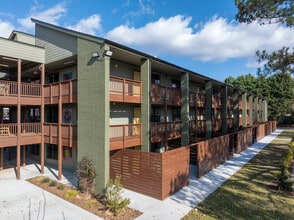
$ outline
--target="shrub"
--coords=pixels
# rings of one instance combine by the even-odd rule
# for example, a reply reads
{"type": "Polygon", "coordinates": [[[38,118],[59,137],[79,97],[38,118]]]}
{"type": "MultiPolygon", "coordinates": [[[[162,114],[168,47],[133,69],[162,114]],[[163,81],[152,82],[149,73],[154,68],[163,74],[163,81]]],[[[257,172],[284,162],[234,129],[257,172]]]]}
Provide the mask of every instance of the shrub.
{"type": "Polygon", "coordinates": [[[66,198],[70,198],[74,197],[80,193],[76,190],[69,190],[65,193],[64,197],[66,198]]]}
{"type": "Polygon", "coordinates": [[[64,186],[62,185],[60,185],[56,188],[59,190],[63,190],[64,188],[64,186]]]}
{"type": "Polygon", "coordinates": [[[47,177],[46,177],[42,179],[41,182],[42,183],[47,183],[51,180],[47,177]]]}
{"type": "Polygon", "coordinates": [[[278,186],[279,190],[286,191],[291,191],[292,189],[292,188],[291,170],[290,170],[292,167],[291,166],[294,154],[294,142],[293,140],[290,144],[290,146],[286,156],[284,158],[281,165],[280,169],[280,173],[278,177],[278,186]]]}
{"type": "Polygon", "coordinates": [[[57,182],[55,181],[51,181],[49,184],[50,187],[55,187],[57,184],[57,182]]]}
{"type": "Polygon", "coordinates": [[[120,182],[120,178],[121,177],[117,176],[114,181],[111,178],[108,182],[106,187],[104,199],[105,201],[105,208],[109,210],[115,214],[116,215],[118,215],[123,212],[126,206],[130,204],[130,200],[122,197],[121,193],[122,189],[122,186],[120,182]]]}
{"type": "Polygon", "coordinates": [[[89,158],[85,157],[83,157],[80,162],[77,170],[78,184],[78,190],[79,190],[83,193],[91,193],[94,191],[95,187],[96,169],[92,162],[89,158]]]}

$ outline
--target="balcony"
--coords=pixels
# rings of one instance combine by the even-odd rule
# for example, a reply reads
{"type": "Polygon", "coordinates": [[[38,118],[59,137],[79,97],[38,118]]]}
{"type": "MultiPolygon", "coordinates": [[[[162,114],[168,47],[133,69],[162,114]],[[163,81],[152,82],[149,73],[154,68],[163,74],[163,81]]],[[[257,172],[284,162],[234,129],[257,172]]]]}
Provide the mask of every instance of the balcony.
{"type": "Polygon", "coordinates": [[[167,105],[180,106],[181,104],[181,90],[177,88],[171,88],[162,86],[155,84],[151,84],[151,103],[154,104],[167,105]]]}
{"type": "Polygon", "coordinates": [[[21,145],[36,144],[41,143],[41,129],[42,131],[41,123],[21,123],[20,126],[20,135],[18,135],[18,131],[17,127],[18,127],[16,123],[10,123],[6,124],[0,124],[0,147],[16,146],[18,142],[21,145]]]}
{"type": "Polygon", "coordinates": [[[44,85],[44,100],[45,104],[58,104],[60,95],[63,103],[76,103],[77,101],[77,79],[72,79],[74,80],[70,80],[48,84],[44,85]]]}
{"type": "Polygon", "coordinates": [[[206,120],[197,120],[196,122],[194,121],[190,121],[189,124],[189,130],[190,136],[197,136],[197,134],[204,134],[206,131],[206,120]]]}
{"type": "Polygon", "coordinates": [[[189,102],[191,107],[197,106],[198,107],[205,107],[205,94],[201,93],[190,92],[189,98],[189,102]]]}
{"type": "Polygon", "coordinates": [[[227,126],[228,130],[233,130],[234,128],[234,118],[228,118],[227,121],[227,126]]]}
{"type": "Polygon", "coordinates": [[[143,102],[142,101],[142,96],[141,81],[132,80],[118,77],[111,76],[110,79],[110,101],[115,102],[139,103],[143,102]]]}
{"type": "Polygon", "coordinates": [[[222,119],[218,118],[219,119],[213,119],[212,122],[212,128],[214,132],[218,132],[222,130],[222,119]]]}
{"type": "Polygon", "coordinates": [[[142,137],[141,133],[142,125],[140,124],[128,124],[124,125],[111,125],[110,128],[110,150],[114,150],[127,148],[141,145],[142,143],[142,137]]]}
{"type": "Polygon", "coordinates": [[[182,127],[182,123],[179,121],[175,121],[177,122],[153,122],[151,125],[151,142],[160,142],[160,141],[176,139],[181,137],[182,127]]]}
{"type": "MultiPolygon", "coordinates": [[[[20,88],[21,105],[22,104],[40,105],[41,103],[42,91],[42,87],[40,84],[28,83],[21,83],[20,88]]],[[[17,103],[18,91],[18,83],[13,81],[7,81],[1,80],[0,83],[0,94],[1,98],[0,100],[0,104],[15,104],[17,103]]]]}
{"type": "Polygon", "coordinates": [[[215,108],[221,108],[221,97],[217,95],[213,95],[212,98],[212,107],[215,108]]]}
{"type": "MultiPolygon", "coordinates": [[[[61,142],[63,146],[74,147],[78,146],[77,145],[77,125],[73,124],[61,124],[61,142]]],[[[58,139],[59,133],[58,128],[59,130],[59,125],[56,123],[44,123],[44,141],[45,143],[54,144],[58,145],[58,139]]]]}

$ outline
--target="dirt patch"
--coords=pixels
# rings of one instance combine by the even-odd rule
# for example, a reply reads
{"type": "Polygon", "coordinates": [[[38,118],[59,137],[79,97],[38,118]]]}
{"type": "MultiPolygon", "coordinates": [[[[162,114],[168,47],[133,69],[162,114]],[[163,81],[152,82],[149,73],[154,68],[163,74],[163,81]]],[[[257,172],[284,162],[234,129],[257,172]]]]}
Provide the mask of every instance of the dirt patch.
{"type": "Polygon", "coordinates": [[[124,219],[131,220],[136,218],[142,214],[140,211],[127,207],[124,212],[117,216],[113,215],[110,211],[106,210],[100,200],[90,195],[86,195],[78,192],[73,188],[69,186],[50,179],[46,178],[42,176],[38,176],[27,180],[29,182],[55,195],[82,208],[104,219],[109,220],[122,220],[124,219]]]}

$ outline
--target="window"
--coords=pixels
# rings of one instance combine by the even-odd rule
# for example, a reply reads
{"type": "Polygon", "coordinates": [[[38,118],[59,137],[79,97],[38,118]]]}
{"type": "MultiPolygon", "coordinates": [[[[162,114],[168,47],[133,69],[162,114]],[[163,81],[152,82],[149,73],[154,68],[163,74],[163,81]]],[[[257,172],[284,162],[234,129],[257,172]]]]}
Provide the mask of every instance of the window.
{"type": "Polygon", "coordinates": [[[48,159],[52,159],[57,160],[58,158],[58,146],[56,145],[50,144],[47,146],[47,150],[46,155],[48,159]]]}
{"type": "Polygon", "coordinates": [[[178,80],[172,79],[172,88],[180,88],[180,81],[178,80]]]}
{"type": "Polygon", "coordinates": [[[175,108],[173,108],[172,111],[172,121],[181,121],[181,108],[179,107],[175,108]]]}
{"type": "Polygon", "coordinates": [[[46,105],[45,110],[45,122],[50,123],[58,123],[58,106],[56,105],[46,105]]]}
{"type": "Polygon", "coordinates": [[[152,74],[151,77],[151,83],[155,83],[154,84],[160,85],[160,77],[161,76],[157,75],[152,74]]]}

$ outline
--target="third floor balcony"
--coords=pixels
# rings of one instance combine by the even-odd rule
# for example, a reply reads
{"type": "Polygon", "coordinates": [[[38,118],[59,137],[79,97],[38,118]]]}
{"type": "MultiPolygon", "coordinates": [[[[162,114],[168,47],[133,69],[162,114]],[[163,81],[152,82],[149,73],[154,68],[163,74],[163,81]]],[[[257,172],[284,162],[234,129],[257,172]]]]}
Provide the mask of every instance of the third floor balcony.
{"type": "Polygon", "coordinates": [[[155,84],[151,84],[151,89],[150,87],[151,95],[151,102],[152,104],[167,105],[180,106],[181,104],[181,90],[178,88],[174,88],[166,87],[155,84]]]}

